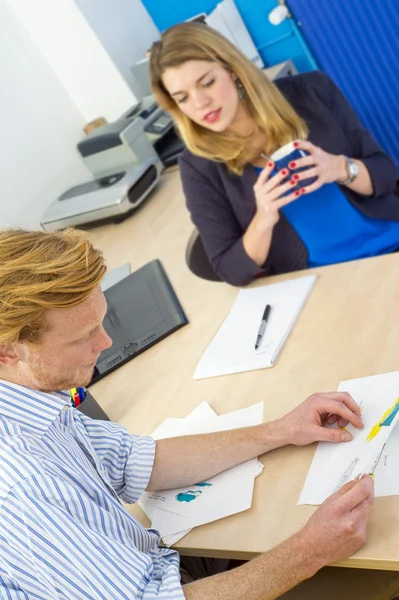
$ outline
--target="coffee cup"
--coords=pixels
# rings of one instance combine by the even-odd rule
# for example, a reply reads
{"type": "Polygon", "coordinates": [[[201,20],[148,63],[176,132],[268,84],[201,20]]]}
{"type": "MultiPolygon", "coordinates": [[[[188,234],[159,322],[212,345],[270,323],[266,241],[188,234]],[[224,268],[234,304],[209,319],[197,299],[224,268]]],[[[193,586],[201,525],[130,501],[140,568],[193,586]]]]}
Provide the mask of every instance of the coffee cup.
{"type": "MultiPolygon", "coordinates": [[[[293,169],[289,167],[289,164],[309,155],[309,153],[301,148],[294,147],[295,141],[281,147],[270,156],[270,160],[274,163],[274,167],[272,171],[272,175],[275,175],[283,169],[289,170],[289,175],[287,176],[292,178],[292,174],[299,173],[312,167],[310,166],[301,167],[293,169]]],[[[289,191],[284,195],[292,193],[292,192],[311,185],[316,181],[317,177],[312,177],[297,181],[296,185],[291,187],[289,191]]]]}

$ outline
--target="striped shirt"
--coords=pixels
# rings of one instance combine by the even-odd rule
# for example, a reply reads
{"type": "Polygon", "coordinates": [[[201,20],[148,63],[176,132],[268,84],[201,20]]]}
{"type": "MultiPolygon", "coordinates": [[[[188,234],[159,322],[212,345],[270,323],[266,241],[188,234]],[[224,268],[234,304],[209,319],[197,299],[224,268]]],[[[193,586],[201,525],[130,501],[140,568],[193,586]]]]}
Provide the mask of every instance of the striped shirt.
{"type": "Polygon", "coordinates": [[[112,423],[93,420],[72,408],[68,392],[44,393],[0,380],[0,598],[15,600],[81,600],[184,599],[179,572],[179,557],[175,551],[159,548],[159,533],[143,527],[123,507],[122,502],[135,503],[148,484],[154,463],[155,443],[152,438],[130,435],[124,428],[112,423]]]}

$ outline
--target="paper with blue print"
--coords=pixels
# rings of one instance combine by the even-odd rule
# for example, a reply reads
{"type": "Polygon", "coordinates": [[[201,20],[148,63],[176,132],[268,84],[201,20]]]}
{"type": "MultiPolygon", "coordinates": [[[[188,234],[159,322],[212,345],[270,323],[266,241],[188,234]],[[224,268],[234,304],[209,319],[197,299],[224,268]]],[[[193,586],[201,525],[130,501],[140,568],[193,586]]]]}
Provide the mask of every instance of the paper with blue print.
{"type": "MultiPolygon", "coordinates": [[[[253,459],[220,474],[208,480],[184,487],[179,489],[144,493],[139,502],[141,506],[151,520],[153,528],[159,531],[166,545],[172,545],[194,527],[246,510],[251,507],[255,477],[262,472],[263,466],[257,459],[253,459]]],[[[264,405],[259,403],[248,408],[218,416],[205,401],[184,419],[166,419],[152,435],[156,439],[226,430],[259,424],[262,422],[264,405]]]]}

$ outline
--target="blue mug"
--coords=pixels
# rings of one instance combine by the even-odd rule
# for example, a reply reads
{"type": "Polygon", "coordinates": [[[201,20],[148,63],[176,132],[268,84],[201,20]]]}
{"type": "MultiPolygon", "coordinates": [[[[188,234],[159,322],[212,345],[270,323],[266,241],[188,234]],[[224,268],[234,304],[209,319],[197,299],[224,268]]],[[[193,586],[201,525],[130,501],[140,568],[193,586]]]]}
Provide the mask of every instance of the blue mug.
{"type": "MultiPolygon", "coordinates": [[[[309,153],[302,149],[294,147],[294,141],[280,148],[271,155],[270,160],[274,162],[275,166],[272,171],[272,175],[273,175],[285,168],[289,170],[289,174],[287,178],[291,179],[293,174],[309,169],[311,166],[296,168],[298,169],[290,169],[288,165],[305,156],[309,156],[309,153]]],[[[294,191],[300,190],[301,188],[309,186],[317,180],[317,177],[313,177],[302,180],[299,180],[297,184],[291,187],[283,196],[290,194],[294,191]]]]}

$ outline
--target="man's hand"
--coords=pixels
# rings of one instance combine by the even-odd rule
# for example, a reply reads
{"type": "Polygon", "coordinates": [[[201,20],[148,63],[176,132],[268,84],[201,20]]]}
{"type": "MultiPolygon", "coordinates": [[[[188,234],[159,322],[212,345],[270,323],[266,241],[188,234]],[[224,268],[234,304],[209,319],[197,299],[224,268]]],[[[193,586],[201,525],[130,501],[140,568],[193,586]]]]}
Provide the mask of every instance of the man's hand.
{"type": "Polygon", "coordinates": [[[350,441],[353,437],[349,432],[342,429],[349,423],[359,429],[363,428],[360,410],[353,398],[347,392],[332,392],[312,395],[304,402],[280,419],[276,424],[286,444],[293,444],[299,446],[307,445],[317,441],[342,442],[350,441]],[[326,424],[332,425],[336,421],[339,428],[325,428],[326,424]]]}
{"type": "Polygon", "coordinates": [[[365,544],[366,538],[366,530],[368,517],[373,500],[373,482],[371,477],[366,476],[360,480],[350,482],[320,506],[301,530],[275,548],[240,567],[212,577],[204,578],[184,586],[184,593],[187,600],[201,600],[205,598],[217,598],[221,600],[274,600],[305,579],[310,577],[326,565],[349,557],[365,544]]]}
{"type": "Polygon", "coordinates": [[[314,558],[316,570],[331,563],[350,557],[366,543],[367,525],[368,519],[374,496],[374,482],[370,476],[366,475],[361,479],[357,479],[346,484],[337,492],[325,501],[315,512],[301,531],[296,534],[300,539],[307,557],[314,558]]]}

